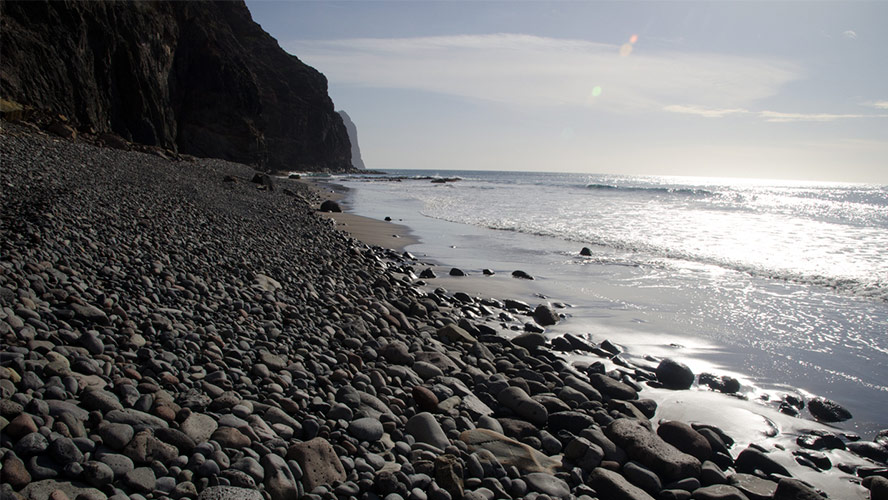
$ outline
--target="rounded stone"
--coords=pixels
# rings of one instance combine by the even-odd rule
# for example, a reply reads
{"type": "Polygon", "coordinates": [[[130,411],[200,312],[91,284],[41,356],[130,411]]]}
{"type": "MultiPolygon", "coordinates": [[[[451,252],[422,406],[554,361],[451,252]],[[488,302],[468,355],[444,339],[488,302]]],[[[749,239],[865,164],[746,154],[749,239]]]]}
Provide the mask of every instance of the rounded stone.
{"type": "Polygon", "coordinates": [[[349,423],[348,430],[349,434],[361,441],[375,442],[382,438],[384,431],[382,423],[378,419],[367,417],[354,420],[349,423]]]}

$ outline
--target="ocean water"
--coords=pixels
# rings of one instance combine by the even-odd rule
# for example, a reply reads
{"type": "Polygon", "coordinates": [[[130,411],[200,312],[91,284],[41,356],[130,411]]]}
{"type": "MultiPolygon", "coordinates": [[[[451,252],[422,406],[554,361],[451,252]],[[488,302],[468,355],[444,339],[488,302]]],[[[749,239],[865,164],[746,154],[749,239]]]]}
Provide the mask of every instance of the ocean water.
{"type": "Polygon", "coordinates": [[[393,171],[387,176],[361,176],[336,179],[351,190],[346,202],[355,213],[376,218],[391,217],[409,226],[422,242],[406,249],[415,254],[474,272],[488,267],[505,276],[519,268],[537,276],[536,286],[552,299],[569,303],[568,319],[553,330],[553,334],[567,332],[620,342],[630,355],[650,354],[680,358],[696,369],[732,374],[742,379],[747,398],[773,402],[787,393],[824,396],[843,404],[856,416],[852,422],[838,425],[869,437],[879,428],[888,428],[888,186],[807,182],[511,172],[447,171],[393,171]],[[458,182],[431,183],[429,177],[459,177],[458,182]],[[580,257],[580,248],[588,247],[593,255],[580,257]]]}

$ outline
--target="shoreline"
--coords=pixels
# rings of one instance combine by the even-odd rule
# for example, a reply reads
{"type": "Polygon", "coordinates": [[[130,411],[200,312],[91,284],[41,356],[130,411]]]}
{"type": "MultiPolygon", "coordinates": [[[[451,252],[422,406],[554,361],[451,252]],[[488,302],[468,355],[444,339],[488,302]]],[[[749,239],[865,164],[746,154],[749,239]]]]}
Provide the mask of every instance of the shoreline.
{"type": "Polygon", "coordinates": [[[802,467],[784,442],[765,441],[765,453],[740,435],[730,447],[721,428],[658,423],[653,399],[695,399],[700,391],[645,388],[668,381],[653,361],[636,366],[611,355],[581,358],[582,349],[596,348],[580,340],[562,354],[565,344],[527,330],[525,323],[550,321],[561,309],[538,310],[512,301],[500,281],[528,285],[502,273],[483,283],[492,287],[475,297],[461,292],[461,278],[416,286],[411,276],[428,266],[408,256],[356,241],[318,214],[311,190],[297,182],[279,181],[273,190],[250,182],[250,168],[218,160],[180,162],[18,132],[4,123],[2,131],[2,258],[0,262],[0,322],[4,493],[43,499],[59,489],[70,498],[122,498],[126,495],[210,499],[222,494],[277,500],[293,497],[420,498],[591,498],[624,495],[653,499],[667,489],[684,498],[714,490],[740,492],[761,487],[814,493],[811,488],[780,476],[784,471],[812,482],[835,498],[866,498],[863,477],[882,477],[873,463],[842,449],[822,452],[837,468],[815,474],[802,467]],[[446,282],[452,291],[429,289],[446,282]]]}
{"type": "MultiPolygon", "coordinates": [[[[412,235],[410,229],[406,226],[392,222],[379,220],[368,217],[360,216],[343,209],[343,212],[318,212],[321,216],[333,221],[334,227],[369,245],[374,245],[398,251],[404,251],[405,247],[417,243],[418,239],[412,235]]],[[[312,188],[322,201],[330,200],[339,203],[346,199],[348,189],[341,185],[318,179],[308,178],[300,181],[312,188]]]]}
{"type": "MultiPolygon", "coordinates": [[[[654,398],[660,405],[657,416],[665,420],[700,421],[699,417],[704,414],[709,421],[716,422],[724,429],[732,429],[737,444],[776,448],[801,453],[806,451],[794,441],[807,433],[839,433],[853,440],[867,439],[828,422],[796,417],[779,412],[776,407],[766,405],[767,400],[756,401],[734,394],[723,394],[695,381],[693,389],[676,395],[673,391],[648,388],[639,394],[654,398]],[[724,408],[731,417],[707,409],[713,407],[724,408]]],[[[566,299],[557,295],[558,285],[550,280],[544,285],[539,281],[516,280],[499,270],[495,276],[482,275],[476,259],[464,269],[468,271],[465,277],[447,276],[446,271],[451,268],[447,259],[422,253],[426,269],[432,269],[439,274],[433,279],[419,281],[425,291],[430,292],[441,287],[452,292],[464,292],[478,299],[487,298],[519,297],[533,304],[566,299]]],[[[708,374],[713,367],[716,373],[746,381],[755,380],[749,374],[732,372],[721,367],[700,363],[708,374]]],[[[819,471],[814,474],[788,459],[784,464],[816,484],[819,471]]],[[[546,332],[550,338],[575,330],[577,325],[559,324],[559,328],[546,332]]],[[[646,347],[657,347],[655,357],[670,357],[670,346],[657,346],[655,341],[646,347]]],[[[783,385],[778,391],[791,394],[806,394],[803,390],[783,385]]],[[[581,363],[590,363],[596,360],[590,356],[566,356],[581,363]]],[[[608,341],[621,336],[600,332],[594,337],[608,341]]],[[[842,491],[842,487],[836,480],[825,490],[842,491]]],[[[622,370],[621,366],[604,361],[609,370],[622,370]]],[[[637,339],[625,341],[637,349],[637,339]]],[[[634,359],[642,360],[641,354],[636,351],[634,359]]],[[[506,338],[513,338],[522,332],[514,332],[506,338]]],[[[695,342],[688,342],[683,348],[687,350],[695,342]]],[[[682,357],[695,356],[684,351],[682,357]]],[[[765,398],[768,393],[763,391],[758,396],[765,398]]],[[[698,348],[707,349],[704,341],[698,348]]],[[[570,313],[569,305],[564,311],[570,313]]],[[[623,336],[637,336],[633,333],[623,336]]],[[[410,229],[418,234],[418,229],[410,229]]],[[[545,280],[545,276],[536,276],[545,280]]]]}

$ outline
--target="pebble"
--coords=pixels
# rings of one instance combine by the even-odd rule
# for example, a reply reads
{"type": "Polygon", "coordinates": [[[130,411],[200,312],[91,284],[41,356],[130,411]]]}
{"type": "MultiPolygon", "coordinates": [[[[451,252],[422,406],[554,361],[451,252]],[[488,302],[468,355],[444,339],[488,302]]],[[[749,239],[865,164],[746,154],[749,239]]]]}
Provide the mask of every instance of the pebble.
{"type": "MultiPolygon", "coordinates": [[[[548,302],[535,307],[514,299],[488,299],[440,289],[431,292],[412,283],[418,269],[432,270],[408,255],[365,245],[335,231],[314,213],[318,203],[306,186],[280,181],[293,196],[222,179],[251,179],[251,169],[219,160],[172,161],[134,151],[106,150],[34,135],[5,122],[1,148],[4,216],[0,266],[0,416],[3,427],[4,492],[31,498],[130,498],[269,499],[342,497],[429,500],[516,498],[690,498],[731,490],[723,470],[737,462],[734,484],[752,494],[754,486],[803,492],[798,483],[746,477],[750,468],[782,474],[753,447],[738,454],[727,435],[714,428],[666,422],[651,431],[657,403],[639,398],[646,383],[679,389],[693,386],[694,373],[667,359],[655,370],[635,366],[619,346],[605,340],[599,346],[570,333],[551,342],[543,329],[563,320],[548,302]],[[582,367],[559,358],[553,348],[602,355],[610,360],[582,367]],[[42,207],[38,225],[27,207],[42,207]]],[[[841,437],[802,435],[796,445],[813,449],[845,448],[841,437]]],[[[856,454],[878,459],[874,442],[847,445],[856,454]]],[[[812,451],[793,456],[823,463],[812,451]]]]}
{"type": "Polygon", "coordinates": [[[375,442],[382,438],[384,431],[382,423],[375,419],[367,417],[350,421],[348,428],[349,435],[350,434],[361,441],[375,442]]]}

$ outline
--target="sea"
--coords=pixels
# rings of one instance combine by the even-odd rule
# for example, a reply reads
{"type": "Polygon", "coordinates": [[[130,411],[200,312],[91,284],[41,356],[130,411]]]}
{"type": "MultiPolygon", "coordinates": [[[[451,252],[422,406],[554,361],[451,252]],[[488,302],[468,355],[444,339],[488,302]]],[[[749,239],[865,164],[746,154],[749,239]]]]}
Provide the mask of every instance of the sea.
{"type": "Polygon", "coordinates": [[[566,319],[549,334],[574,333],[598,342],[606,338],[622,347],[628,357],[672,357],[687,363],[694,371],[733,375],[743,383],[743,398],[774,407],[788,395],[831,398],[849,410],[855,418],[835,426],[871,440],[878,430],[888,428],[888,185],[734,179],[515,172],[391,170],[385,175],[354,175],[334,178],[349,190],[343,202],[352,213],[407,225],[420,242],[405,249],[433,265],[458,267],[472,275],[482,276],[481,269],[491,268],[502,281],[519,268],[535,277],[533,300],[565,303],[566,319]]]}

